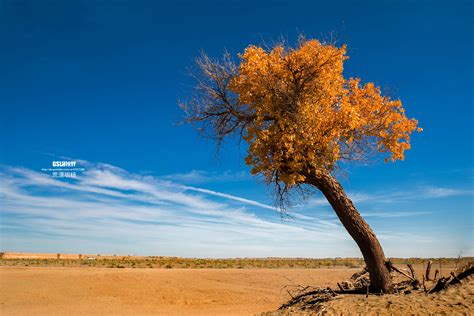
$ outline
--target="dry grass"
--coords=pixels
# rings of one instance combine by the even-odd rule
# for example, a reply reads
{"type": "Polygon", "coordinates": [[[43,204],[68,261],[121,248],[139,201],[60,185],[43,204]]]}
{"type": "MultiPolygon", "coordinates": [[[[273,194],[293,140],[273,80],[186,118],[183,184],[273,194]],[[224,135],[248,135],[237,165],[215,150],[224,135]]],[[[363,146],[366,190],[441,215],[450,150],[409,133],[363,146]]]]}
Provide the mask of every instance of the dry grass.
{"type": "MultiPolygon", "coordinates": [[[[106,268],[138,268],[203,269],[209,268],[222,269],[230,268],[245,269],[249,268],[288,269],[308,269],[337,267],[356,268],[361,268],[365,265],[363,260],[359,258],[326,258],[322,259],[300,258],[242,258],[220,259],[206,259],[152,256],[148,257],[87,255],[81,259],[52,259],[30,258],[0,258],[0,266],[33,267],[83,267],[106,268]],[[89,257],[95,259],[86,259],[89,257]]],[[[467,257],[465,258],[443,258],[431,259],[409,258],[392,258],[391,261],[395,264],[403,264],[410,263],[416,265],[425,265],[429,260],[433,261],[433,270],[438,269],[442,270],[444,266],[460,265],[466,262],[473,261],[474,258],[467,257]]]]}

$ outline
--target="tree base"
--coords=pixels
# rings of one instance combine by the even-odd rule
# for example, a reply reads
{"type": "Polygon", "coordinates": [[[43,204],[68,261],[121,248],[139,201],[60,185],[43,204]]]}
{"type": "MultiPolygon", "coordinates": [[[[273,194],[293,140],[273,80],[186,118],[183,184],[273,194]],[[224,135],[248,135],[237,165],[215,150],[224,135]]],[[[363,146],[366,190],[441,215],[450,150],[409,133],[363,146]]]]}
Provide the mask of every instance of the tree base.
{"type": "MultiPolygon", "coordinates": [[[[469,278],[474,274],[474,264],[471,263],[454,272],[454,271],[447,277],[434,278],[426,281],[424,275],[422,283],[418,280],[402,270],[397,268],[393,269],[393,276],[400,275],[408,279],[394,284],[394,294],[387,294],[370,292],[369,281],[366,270],[356,273],[352,276],[350,280],[338,283],[338,289],[311,287],[313,286],[296,286],[290,289],[286,288],[287,292],[291,297],[291,300],[284,304],[276,311],[260,314],[265,316],[288,315],[296,315],[300,314],[309,315],[314,314],[321,315],[327,312],[327,303],[340,298],[346,298],[353,295],[358,300],[375,296],[382,297],[404,297],[408,295],[417,295],[424,298],[435,296],[429,300],[435,299],[440,295],[445,295],[443,291],[449,288],[459,286],[472,286],[473,282],[469,278]]],[[[391,300],[388,299],[386,304],[390,305],[391,300]]],[[[464,306],[462,302],[458,302],[457,305],[464,306]]]]}

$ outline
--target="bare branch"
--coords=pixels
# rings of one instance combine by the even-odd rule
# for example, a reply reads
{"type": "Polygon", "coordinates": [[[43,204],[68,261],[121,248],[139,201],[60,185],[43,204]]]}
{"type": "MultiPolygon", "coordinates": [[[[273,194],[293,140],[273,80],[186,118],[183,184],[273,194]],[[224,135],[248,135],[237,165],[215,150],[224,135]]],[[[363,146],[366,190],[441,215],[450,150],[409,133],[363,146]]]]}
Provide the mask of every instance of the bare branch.
{"type": "Polygon", "coordinates": [[[197,71],[192,72],[191,75],[197,82],[194,93],[188,101],[179,104],[185,115],[184,123],[190,123],[205,137],[215,140],[218,146],[223,142],[226,137],[237,133],[239,137],[243,137],[246,125],[252,122],[253,116],[248,107],[239,103],[238,98],[230,89],[230,85],[238,70],[237,66],[232,60],[229,54],[225,53],[222,59],[213,59],[204,53],[200,57],[196,59],[197,71]]]}

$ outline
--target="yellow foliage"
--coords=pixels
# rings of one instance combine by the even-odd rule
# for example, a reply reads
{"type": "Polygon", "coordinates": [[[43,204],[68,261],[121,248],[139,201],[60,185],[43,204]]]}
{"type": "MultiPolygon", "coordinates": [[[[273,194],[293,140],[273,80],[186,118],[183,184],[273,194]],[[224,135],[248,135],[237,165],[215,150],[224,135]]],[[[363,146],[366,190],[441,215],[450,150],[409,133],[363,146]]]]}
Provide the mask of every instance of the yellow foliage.
{"type": "Polygon", "coordinates": [[[391,161],[403,160],[405,150],[410,149],[410,135],[414,130],[421,131],[416,120],[407,118],[400,100],[393,100],[381,94],[380,88],[371,83],[362,85],[359,78],[344,79],[342,66],[347,58],[345,46],[339,47],[321,43],[316,40],[308,40],[295,49],[278,46],[269,51],[256,46],[249,46],[240,57],[241,61],[236,75],[231,82],[230,89],[238,96],[239,104],[245,105],[256,117],[246,126],[244,139],[249,143],[248,155],[245,160],[252,168],[252,174],[262,174],[270,181],[281,181],[290,187],[295,184],[302,183],[309,174],[320,171],[331,172],[338,160],[360,160],[374,149],[388,154],[391,161]]]}

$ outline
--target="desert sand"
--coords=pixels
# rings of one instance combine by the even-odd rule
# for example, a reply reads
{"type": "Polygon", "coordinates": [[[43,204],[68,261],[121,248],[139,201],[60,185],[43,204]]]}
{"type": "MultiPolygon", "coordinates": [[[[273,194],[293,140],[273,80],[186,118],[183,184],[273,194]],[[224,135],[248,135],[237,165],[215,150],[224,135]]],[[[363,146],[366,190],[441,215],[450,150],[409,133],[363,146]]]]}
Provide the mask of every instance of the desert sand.
{"type": "Polygon", "coordinates": [[[282,288],[286,285],[313,282],[328,286],[336,286],[331,280],[346,278],[358,269],[178,269],[127,269],[27,267],[21,268],[1,267],[0,272],[0,306],[3,315],[100,315],[108,314],[123,315],[139,314],[184,315],[250,315],[276,309],[288,299],[288,294],[282,288]]]}
{"type": "MultiPolygon", "coordinates": [[[[336,282],[350,277],[357,269],[344,268],[304,269],[125,269],[40,267],[0,267],[0,314],[5,315],[194,315],[253,315],[277,309],[290,298],[284,286],[294,284],[305,284],[336,287],[336,282]]],[[[373,313],[401,315],[415,313],[422,315],[430,312],[451,315],[455,312],[459,314],[467,314],[472,305],[473,282],[469,281],[468,286],[449,289],[447,294],[438,294],[434,296],[418,295],[386,295],[382,297],[361,295],[357,296],[341,296],[328,303],[326,310],[338,314],[342,313],[355,315],[373,313]]]]}
{"type": "Polygon", "coordinates": [[[472,279],[459,286],[454,286],[440,293],[427,295],[423,293],[416,293],[408,295],[392,295],[376,296],[372,295],[367,298],[363,295],[344,295],[336,299],[325,304],[325,310],[331,315],[347,314],[350,310],[352,314],[359,315],[375,314],[386,315],[471,315],[474,304],[474,283],[472,279]]]}

